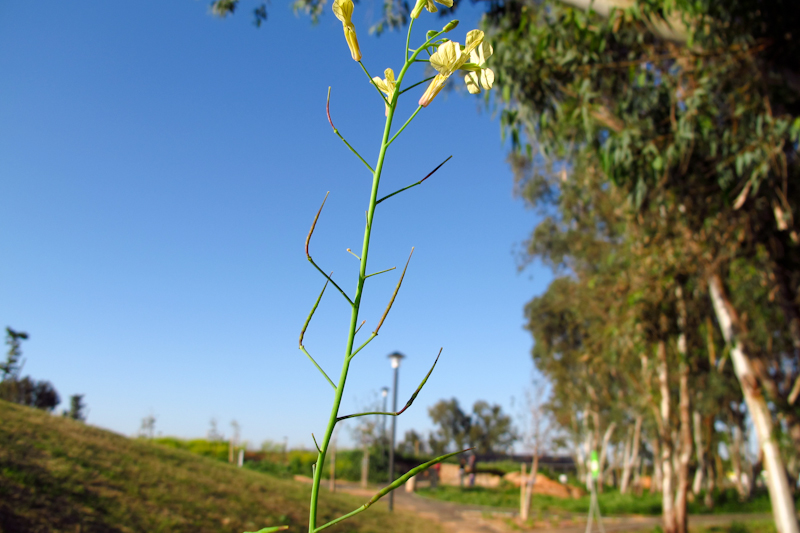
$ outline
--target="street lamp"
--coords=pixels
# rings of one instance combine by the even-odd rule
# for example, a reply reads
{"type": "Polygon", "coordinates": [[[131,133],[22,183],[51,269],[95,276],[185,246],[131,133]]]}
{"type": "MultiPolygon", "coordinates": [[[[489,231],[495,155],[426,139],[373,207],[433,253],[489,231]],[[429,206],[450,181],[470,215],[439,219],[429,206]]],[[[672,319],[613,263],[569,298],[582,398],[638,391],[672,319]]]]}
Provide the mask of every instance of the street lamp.
{"type": "MultiPolygon", "coordinates": [[[[388,357],[391,362],[391,366],[394,370],[393,381],[393,395],[392,412],[397,413],[397,399],[398,377],[398,372],[401,360],[406,356],[398,352],[393,352],[388,357]]],[[[396,416],[392,416],[391,439],[389,453],[389,483],[391,484],[394,480],[394,454],[396,434],[396,416]]],[[[394,491],[389,492],[388,510],[393,511],[393,495],[394,491]]]]}

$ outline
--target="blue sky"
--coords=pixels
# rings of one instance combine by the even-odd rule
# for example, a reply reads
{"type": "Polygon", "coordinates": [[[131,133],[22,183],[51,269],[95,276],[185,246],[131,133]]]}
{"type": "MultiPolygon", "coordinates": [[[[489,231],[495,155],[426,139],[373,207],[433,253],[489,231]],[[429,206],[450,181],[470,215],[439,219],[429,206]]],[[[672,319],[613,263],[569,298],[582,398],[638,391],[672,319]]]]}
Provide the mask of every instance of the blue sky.
{"type": "MultiPolygon", "coordinates": [[[[154,2],[2,3],[0,12],[0,164],[4,200],[0,224],[5,259],[0,264],[0,324],[29,332],[24,373],[53,382],[63,398],[82,392],[90,409],[89,423],[132,435],[145,415],[156,414],[158,432],[184,437],[203,437],[213,416],[227,433],[231,419],[240,421],[243,437],[253,443],[288,438],[290,446],[311,446],[310,432],[323,433],[333,391],[296,347],[299,330],[325,280],[304,259],[304,239],[325,192],[331,192],[312,241],[312,255],[348,291],[354,290],[358,263],[345,249],[360,249],[370,175],[331,131],[324,112],[326,91],[332,85],[331,113],[337,127],[370,163],[375,161],[384,121],[383,104],[347,50],[340,22],[327,11],[316,27],[282,1],[270,4],[268,23],[256,30],[247,11],[225,21],[213,18],[202,1],[154,2]]],[[[429,429],[426,406],[453,396],[468,408],[477,398],[499,403],[515,414],[532,371],[530,335],[522,329],[524,303],[547,287],[550,272],[536,265],[518,274],[515,254],[538,219],[515,197],[497,121],[477,98],[462,92],[441,93],[392,146],[381,186],[385,194],[421,178],[449,155],[454,158],[427,182],[382,204],[376,214],[370,271],[403,265],[412,245],[416,248],[405,282],[379,337],[353,360],[342,411],[356,410],[392,379],[387,354],[397,349],[407,355],[400,373],[399,401],[402,405],[427,371],[440,347],[444,347],[440,363],[414,407],[398,420],[398,432],[429,429]]],[[[339,375],[349,313],[343,298],[329,290],[307,332],[305,345],[333,377],[339,375]]],[[[367,29],[377,18],[378,5],[362,0],[354,15],[365,64],[375,76],[388,66],[399,70],[405,35],[368,36],[367,29]]],[[[394,272],[369,279],[363,309],[367,332],[378,320],[400,274],[394,272]]],[[[477,25],[481,12],[465,5],[455,41],[477,25]]],[[[411,43],[447,21],[424,13],[411,43]]],[[[422,86],[400,103],[399,124],[415,109],[422,86]]]]}

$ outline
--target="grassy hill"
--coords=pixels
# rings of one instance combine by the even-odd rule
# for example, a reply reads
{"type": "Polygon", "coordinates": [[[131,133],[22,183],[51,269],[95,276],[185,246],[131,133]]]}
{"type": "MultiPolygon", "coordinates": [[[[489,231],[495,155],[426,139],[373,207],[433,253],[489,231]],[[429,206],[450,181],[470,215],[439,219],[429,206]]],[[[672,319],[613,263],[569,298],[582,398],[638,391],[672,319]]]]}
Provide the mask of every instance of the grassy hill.
{"type": "MultiPolygon", "coordinates": [[[[0,533],[35,532],[72,532],[89,533],[112,532],[232,532],[254,531],[266,526],[288,524],[293,532],[306,531],[310,486],[235,467],[210,459],[140,440],[132,439],[33,409],[0,401],[0,533]]],[[[363,514],[326,530],[341,533],[397,532],[438,533],[439,528],[413,516],[400,513],[388,514],[380,503],[363,514]]],[[[364,504],[361,499],[324,491],[321,498],[320,524],[364,504]]]]}

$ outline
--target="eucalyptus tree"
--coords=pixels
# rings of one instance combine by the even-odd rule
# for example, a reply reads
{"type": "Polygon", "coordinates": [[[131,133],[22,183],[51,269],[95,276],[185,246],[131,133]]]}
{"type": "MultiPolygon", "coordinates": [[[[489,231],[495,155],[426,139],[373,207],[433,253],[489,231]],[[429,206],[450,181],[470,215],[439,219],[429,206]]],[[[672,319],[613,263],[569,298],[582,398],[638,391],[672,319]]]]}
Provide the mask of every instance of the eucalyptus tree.
{"type": "MultiPolygon", "coordinates": [[[[794,25],[798,7],[779,2],[613,2],[585,3],[588,12],[563,3],[510,0],[491,3],[486,26],[496,43],[493,63],[505,105],[504,122],[521,145],[525,138],[545,155],[570,162],[594,155],[608,180],[626,192],[636,207],[675,205],[691,235],[702,236],[702,281],[707,285],[721,331],[731,347],[731,358],[760,441],[768,473],[768,484],[779,532],[799,531],[777,443],[772,436],[775,426],[767,400],[775,376],[757,370],[746,321],[732,304],[730,263],[742,257],[751,258],[757,244],[763,244],[784,317],[773,329],[788,330],[799,341],[796,268],[797,234],[792,216],[797,204],[799,108],[798,49],[794,25]]],[[[786,355],[797,369],[799,343],[786,355]]]]}

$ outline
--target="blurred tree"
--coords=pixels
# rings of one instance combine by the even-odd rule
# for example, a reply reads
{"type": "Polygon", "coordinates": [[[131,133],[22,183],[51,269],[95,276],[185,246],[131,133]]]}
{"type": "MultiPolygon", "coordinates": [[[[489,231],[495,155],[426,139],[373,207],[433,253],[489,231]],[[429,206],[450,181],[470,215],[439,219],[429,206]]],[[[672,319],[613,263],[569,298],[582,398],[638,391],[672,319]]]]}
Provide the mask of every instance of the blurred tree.
{"type": "Polygon", "coordinates": [[[0,363],[0,381],[12,380],[18,380],[23,364],[21,346],[21,341],[29,339],[29,335],[25,332],[19,332],[7,326],[6,331],[6,343],[9,347],[7,354],[6,362],[0,363]]]}
{"type": "Polygon", "coordinates": [[[398,451],[405,455],[418,455],[426,453],[426,444],[424,440],[424,437],[415,430],[406,430],[403,441],[400,442],[398,446],[398,451]]]}
{"type": "Polygon", "coordinates": [[[138,434],[141,438],[142,437],[153,439],[155,434],[156,416],[152,413],[143,418],[141,421],[141,425],[138,434]]]}
{"type": "Polygon", "coordinates": [[[477,453],[487,454],[507,451],[517,437],[516,433],[513,427],[511,417],[505,414],[499,405],[491,405],[482,400],[475,401],[471,414],[464,413],[461,409],[456,398],[448,400],[441,400],[428,409],[428,413],[437,428],[429,440],[433,453],[450,448],[460,450],[469,447],[475,447],[477,453]]]}
{"type": "Polygon", "coordinates": [[[83,400],[84,396],[83,394],[75,394],[70,396],[70,406],[69,411],[64,414],[69,418],[79,421],[85,421],[87,417],[87,413],[86,411],[87,407],[83,400]]]}
{"type": "Polygon", "coordinates": [[[505,414],[499,404],[491,405],[485,401],[479,399],[473,405],[471,426],[469,432],[469,441],[478,454],[504,453],[508,451],[518,437],[512,423],[511,417],[505,414]]]}
{"type": "Polygon", "coordinates": [[[429,441],[435,453],[449,448],[452,443],[457,451],[467,447],[469,441],[472,422],[471,417],[462,411],[456,399],[446,400],[442,399],[428,409],[428,414],[437,428],[429,441]]]}

